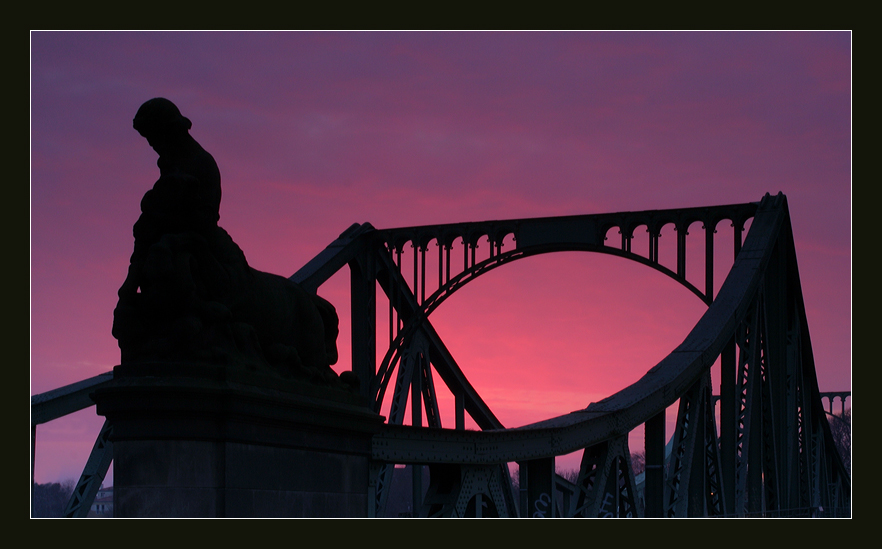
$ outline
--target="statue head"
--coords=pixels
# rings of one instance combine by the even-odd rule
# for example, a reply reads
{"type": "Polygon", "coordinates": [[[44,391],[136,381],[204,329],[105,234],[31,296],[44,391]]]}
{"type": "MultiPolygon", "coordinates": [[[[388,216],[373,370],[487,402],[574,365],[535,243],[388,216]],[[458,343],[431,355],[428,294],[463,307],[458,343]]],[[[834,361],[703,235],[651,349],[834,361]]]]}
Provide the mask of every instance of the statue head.
{"type": "Polygon", "coordinates": [[[165,140],[187,133],[192,126],[191,121],[182,115],[174,103],[164,98],[155,98],[147,101],[139,108],[133,121],[133,127],[153,145],[154,140],[165,140]]]}

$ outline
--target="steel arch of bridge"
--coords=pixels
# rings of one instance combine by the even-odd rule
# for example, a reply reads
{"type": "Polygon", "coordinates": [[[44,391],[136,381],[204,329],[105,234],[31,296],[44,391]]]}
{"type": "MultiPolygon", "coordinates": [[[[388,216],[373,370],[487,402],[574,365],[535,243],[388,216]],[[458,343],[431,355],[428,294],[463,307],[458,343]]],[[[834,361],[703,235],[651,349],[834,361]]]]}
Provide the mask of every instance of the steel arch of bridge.
{"type": "Polygon", "coordinates": [[[602,253],[622,257],[651,267],[675,280],[708,304],[713,300],[714,236],[719,221],[730,220],[734,229],[736,254],[741,245],[741,236],[746,221],[752,217],[756,207],[755,203],[738,205],[604,215],[579,216],[426,226],[382,231],[379,237],[389,255],[397,260],[382,255],[379,259],[385,274],[387,293],[404,294],[397,297],[407,309],[407,321],[394,338],[370,389],[370,396],[378,413],[391,375],[410,341],[417,337],[416,332],[424,328],[428,317],[445,300],[468,283],[496,268],[527,257],[556,252],[579,251],[602,253]],[[700,221],[705,234],[705,289],[701,290],[686,279],[686,237],[690,225],[700,221]],[[676,272],[659,263],[658,244],[662,227],[671,224],[677,232],[676,252],[677,262],[676,272]],[[426,280],[425,256],[432,241],[436,242],[439,252],[438,288],[429,296],[425,296],[426,280]],[[400,269],[403,249],[409,244],[414,250],[413,292],[409,292],[400,269]],[[646,257],[631,251],[634,230],[643,225],[649,234],[649,249],[646,257]],[[451,277],[451,251],[457,238],[463,243],[463,270],[451,277]],[[620,249],[605,245],[606,234],[616,227],[622,236],[620,249]],[[483,237],[489,244],[489,258],[476,262],[476,250],[483,237]],[[517,246],[514,250],[502,251],[503,243],[507,236],[512,236],[517,246]],[[418,299],[416,288],[422,289],[422,297],[418,299]]]}
{"type": "MultiPolygon", "coordinates": [[[[386,428],[373,439],[370,516],[382,516],[393,464],[429,466],[430,480],[424,496],[418,467],[413,468],[414,501],[421,516],[762,516],[850,514],[850,479],[834,445],[818,388],[785,196],[766,195],[759,203],[639,212],[453,224],[382,230],[356,224],[290,278],[312,292],[348,264],[351,277],[352,366],[364,395],[379,412],[391,379],[395,378],[386,428]],[[505,429],[470,383],[429,321],[430,312],[462,286],[493,269],[527,256],[571,250],[612,254],[645,264],[676,280],[708,304],[708,310],[680,345],[634,384],[579,411],[518,428],[505,429]],[[720,221],[729,220],[734,229],[735,262],[717,296],[713,289],[714,233],[720,221]],[[686,233],[698,221],[705,232],[705,283],[701,289],[686,279],[686,233]],[[645,426],[646,473],[640,483],[632,473],[627,434],[641,424],[645,426]],[[455,397],[455,429],[443,429],[433,386],[436,374],[455,397]],[[389,300],[389,348],[377,365],[377,287],[389,300]],[[554,474],[554,457],[583,450],[580,472],[575,484],[554,474]],[[677,230],[676,267],[670,270],[659,262],[659,236],[669,223],[677,230]],[[426,254],[432,241],[438,246],[438,284],[427,294],[426,254]],[[644,225],[650,237],[645,257],[631,248],[635,230],[644,225]],[[679,400],[675,431],[666,437],[664,411],[679,400]],[[520,493],[513,492],[506,464],[515,461],[520,465],[520,493]],[[721,381],[719,396],[712,396],[710,370],[719,358],[721,381]],[[407,245],[413,250],[412,278],[408,284],[402,257],[407,245]],[[457,241],[463,252],[462,268],[454,268],[451,253],[457,241]],[[477,259],[478,242],[489,242],[487,259],[477,259]],[[483,431],[464,430],[466,412],[483,431]],[[607,246],[606,236],[617,228],[622,241],[607,246]],[[402,425],[410,393],[411,425],[402,425]],[[502,250],[507,239],[514,239],[515,250],[502,250]],[[743,243],[742,232],[749,219],[754,219],[743,243]]],[[[36,425],[91,405],[88,392],[113,381],[110,373],[32,398],[32,449],[35,445],[36,425]]],[[[110,461],[110,426],[105,424],[68,508],[68,516],[84,516],[110,461]]],[[[823,394],[830,402],[839,397],[843,407],[849,392],[823,394]]]]}
{"type": "MultiPolygon", "coordinates": [[[[543,515],[585,516],[624,515],[674,516],[737,515],[850,508],[850,480],[836,452],[819,397],[785,196],[779,194],[756,203],[701,208],[428,226],[379,231],[363,226],[352,229],[370,242],[348,258],[352,273],[353,369],[377,412],[394,377],[387,429],[374,439],[376,513],[382,512],[391,463],[429,464],[431,473],[426,498],[421,498],[420,478],[414,467],[414,499],[426,516],[460,516],[467,502],[486,499],[493,516],[527,515],[545,497],[551,498],[543,515]],[[633,259],[672,277],[710,306],[686,340],[635,384],[583,410],[517,429],[505,429],[473,388],[429,322],[430,313],[461,286],[495,268],[530,255],[571,250],[594,251],[633,259]],[[714,237],[716,226],[724,219],[733,222],[735,262],[718,296],[713,295],[714,237]],[[705,231],[705,285],[701,290],[686,279],[686,233],[698,221],[705,231]],[[627,434],[642,423],[646,428],[647,473],[641,495],[630,468],[627,434]],[[390,310],[390,346],[380,364],[376,364],[375,287],[387,294],[390,310]],[[435,394],[433,372],[447,385],[455,399],[455,429],[442,429],[435,394]],[[553,457],[584,450],[580,475],[575,485],[553,476],[553,457]],[[672,271],[659,263],[658,240],[663,226],[673,224],[677,232],[677,266],[672,271]],[[438,289],[426,296],[426,254],[432,241],[438,245],[438,289]],[[669,456],[665,458],[664,410],[679,400],[679,411],[669,456]],[[515,461],[521,464],[520,506],[514,505],[515,495],[507,490],[505,463],[515,461]],[[720,434],[710,384],[710,369],[719,357],[721,365],[720,434]],[[647,256],[636,254],[631,245],[635,228],[644,226],[650,234],[647,256]],[[463,247],[462,269],[452,274],[451,248],[458,239],[463,247]],[[606,234],[618,226],[622,245],[606,246],[606,234]],[[479,262],[475,251],[482,238],[489,242],[489,256],[479,262]],[[483,431],[464,431],[466,411],[483,431]],[[406,246],[411,245],[413,266],[401,262],[406,246]],[[411,426],[402,425],[410,392],[411,426]],[[502,251],[503,240],[514,237],[515,250],[502,251]],[[742,244],[741,231],[751,217],[753,226],[742,244]],[[490,490],[491,481],[504,485],[502,490],[490,490]],[[413,269],[410,285],[403,271],[413,269]]],[[[308,270],[293,277],[309,283],[308,270]]]]}

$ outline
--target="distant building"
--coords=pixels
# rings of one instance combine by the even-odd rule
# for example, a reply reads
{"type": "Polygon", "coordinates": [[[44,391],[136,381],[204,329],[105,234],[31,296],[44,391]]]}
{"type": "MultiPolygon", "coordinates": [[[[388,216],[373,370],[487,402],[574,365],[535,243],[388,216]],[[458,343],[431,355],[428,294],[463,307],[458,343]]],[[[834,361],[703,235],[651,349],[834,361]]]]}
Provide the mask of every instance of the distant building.
{"type": "Polygon", "coordinates": [[[113,518],[113,487],[106,488],[102,486],[98,491],[92,504],[89,512],[88,517],[99,518],[113,518]]]}

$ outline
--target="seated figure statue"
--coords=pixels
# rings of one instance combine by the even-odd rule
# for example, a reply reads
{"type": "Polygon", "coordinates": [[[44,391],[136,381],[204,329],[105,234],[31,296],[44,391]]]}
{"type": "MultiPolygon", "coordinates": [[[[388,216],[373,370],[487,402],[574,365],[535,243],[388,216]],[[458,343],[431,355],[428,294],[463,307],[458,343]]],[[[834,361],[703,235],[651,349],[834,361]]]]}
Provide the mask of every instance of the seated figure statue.
{"type": "Polygon", "coordinates": [[[285,278],[250,268],[244,254],[224,229],[218,226],[221,195],[220,172],[212,156],[188,133],[192,123],[168,99],[156,98],[143,103],[132,124],[159,155],[160,178],[141,200],[142,213],[133,229],[135,241],[127,276],[120,289],[118,304],[114,312],[113,334],[119,342],[123,363],[161,361],[211,362],[239,365],[251,370],[261,370],[333,384],[338,378],[329,366],[337,362],[338,317],[332,304],[285,278]]]}

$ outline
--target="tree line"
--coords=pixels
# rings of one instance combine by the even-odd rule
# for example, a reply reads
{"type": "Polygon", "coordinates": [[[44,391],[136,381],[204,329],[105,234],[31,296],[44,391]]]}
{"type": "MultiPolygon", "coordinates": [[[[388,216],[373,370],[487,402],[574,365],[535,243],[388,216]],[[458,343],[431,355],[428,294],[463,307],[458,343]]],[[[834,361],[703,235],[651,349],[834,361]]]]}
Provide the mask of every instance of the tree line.
{"type": "Polygon", "coordinates": [[[72,480],[67,480],[60,483],[51,483],[43,484],[35,483],[33,486],[32,517],[37,518],[58,518],[63,517],[66,508],[74,489],[76,483],[72,480]]]}

